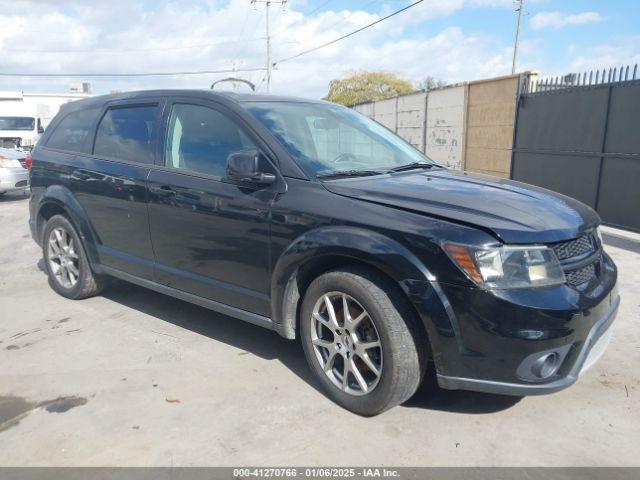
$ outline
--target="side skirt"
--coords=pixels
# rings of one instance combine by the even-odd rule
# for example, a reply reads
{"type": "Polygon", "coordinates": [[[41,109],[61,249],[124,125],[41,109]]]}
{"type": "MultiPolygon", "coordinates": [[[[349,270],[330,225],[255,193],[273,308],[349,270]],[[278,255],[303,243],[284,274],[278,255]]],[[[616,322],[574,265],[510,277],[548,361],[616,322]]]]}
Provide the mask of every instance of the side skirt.
{"type": "Polygon", "coordinates": [[[172,288],[155,282],[135,276],[107,266],[101,265],[99,271],[106,274],[120,279],[190,303],[230,316],[267,329],[274,330],[274,322],[269,318],[234,307],[218,302],[172,288]]]}

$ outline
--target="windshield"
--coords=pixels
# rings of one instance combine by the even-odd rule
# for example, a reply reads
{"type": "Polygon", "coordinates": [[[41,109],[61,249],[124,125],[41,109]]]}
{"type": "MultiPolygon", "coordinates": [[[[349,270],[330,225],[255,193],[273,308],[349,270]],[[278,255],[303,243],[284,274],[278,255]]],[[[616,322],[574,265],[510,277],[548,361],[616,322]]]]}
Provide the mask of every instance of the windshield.
{"type": "Polygon", "coordinates": [[[10,117],[6,116],[4,117],[0,117],[0,130],[34,130],[35,126],[35,118],[31,117],[10,117]]]}
{"type": "Polygon", "coordinates": [[[325,104],[283,102],[247,102],[246,108],[271,131],[285,148],[298,160],[302,167],[317,176],[327,176],[339,172],[358,173],[356,172],[382,173],[401,166],[419,163],[433,164],[433,162],[393,133],[374,121],[350,109],[336,105],[325,104]]]}

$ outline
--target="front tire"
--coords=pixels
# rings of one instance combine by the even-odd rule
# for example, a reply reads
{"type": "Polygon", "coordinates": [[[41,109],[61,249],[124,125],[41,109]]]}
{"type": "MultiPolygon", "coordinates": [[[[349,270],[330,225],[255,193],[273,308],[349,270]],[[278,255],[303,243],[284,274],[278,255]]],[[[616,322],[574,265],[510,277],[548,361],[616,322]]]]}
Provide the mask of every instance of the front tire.
{"type": "Polygon", "coordinates": [[[305,355],[312,371],[329,398],[350,411],[365,416],[376,415],[409,399],[416,391],[422,379],[426,365],[424,347],[426,340],[417,325],[415,316],[406,299],[394,283],[376,272],[361,268],[346,268],[325,273],[313,281],[306,292],[301,310],[300,325],[300,335],[305,355]]]}
{"type": "Polygon", "coordinates": [[[71,299],[82,299],[97,295],[102,291],[105,283],[103,277],[93,274],[83,246],[78,234],[68,218],[62,215],[53,215],[46,224],[43,235],[43,255],[50,285],[58,294],[71,299]]]}

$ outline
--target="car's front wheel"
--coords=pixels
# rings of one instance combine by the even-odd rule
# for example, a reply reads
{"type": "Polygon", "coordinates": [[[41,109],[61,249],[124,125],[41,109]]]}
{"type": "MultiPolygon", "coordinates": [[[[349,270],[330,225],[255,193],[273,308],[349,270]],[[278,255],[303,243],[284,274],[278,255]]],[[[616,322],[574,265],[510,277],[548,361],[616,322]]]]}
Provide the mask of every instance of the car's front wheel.
{"type": "Polygon", "coordinates": [[[368,416],[376,415],[407,400],[416,390],[421,382],[425,366],[424,346],[426,341],[406,300],[395,284],[376,272],[361,268],[351,268],[328,272],[315,279],[307,289],[301,310],[300,325],[300,334],[307,361],[328,396],[341,406],[358,414],[368,416]]]}
{"type": "Polygon", "coordinates": [[[96,295],[103,289],[105,280],[92,271],[79,236],[70,221],[64,215],[53,215],[46,224],[43,236],[43,254],[50,284],[55,291],[65,297],[73,299],[81,299],[96,295]]]}

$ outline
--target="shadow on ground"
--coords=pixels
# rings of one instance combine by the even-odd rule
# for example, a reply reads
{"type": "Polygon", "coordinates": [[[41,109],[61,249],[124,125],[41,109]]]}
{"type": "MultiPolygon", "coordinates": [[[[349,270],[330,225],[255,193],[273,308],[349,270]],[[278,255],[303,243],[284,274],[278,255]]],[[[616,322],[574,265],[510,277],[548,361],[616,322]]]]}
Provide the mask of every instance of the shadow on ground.
{"type": "MultiPolygon", "coordinates": [[[[315,389],[320,392],[320,387],[309,371],[300,342],[283,339],[276,333],[168,296],[138,286],[117,282],[104,292],[103,296],[126,307],[131,308],[199,334],[235,347],[249,353],[267,360],[277,360],[281,362],[295,374],[315,389]]],[[[521,398],[461,391],[450,391],[439,388],[431,368],[419,390],[404,406],[409,407],[469,414],[479,414],[495,412],[509,408],[517,403],[521,398]]]]}
{"type": "Polygon", "coordinates": [[[435,372],[432,366],[427,373],[423,382],[414,396],[402,405],[406,407],[442,411],[465,414],[488,414],[508,409],[518,403],[523,397],[499,395],[467,391],[442,389],[438,386],[435,372]]]}
{"type": "Polygon", "coordinates": [[[29,199],[29,194],[21,192],[7,192],[7,193],[0,195],[0,203],[8,203],[22,201],[29,199]]]}

